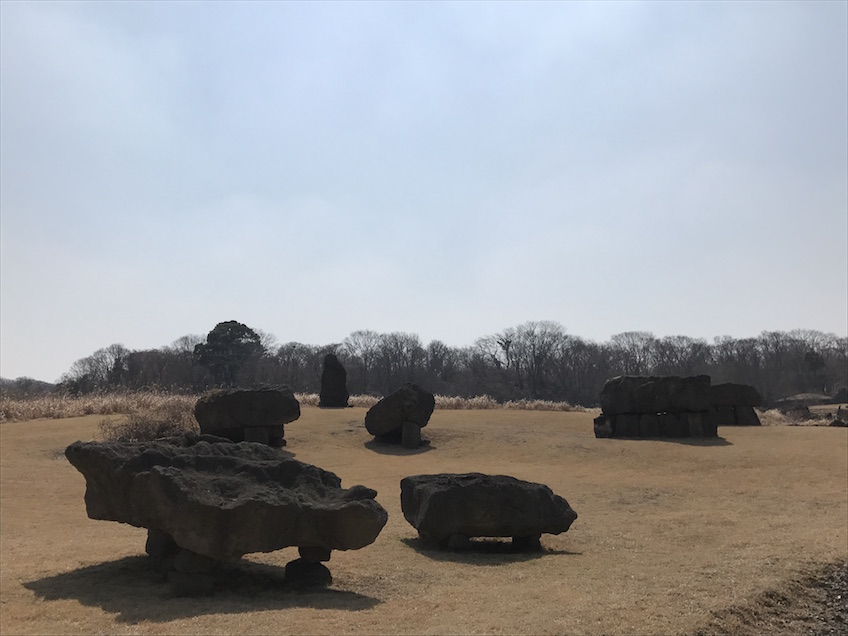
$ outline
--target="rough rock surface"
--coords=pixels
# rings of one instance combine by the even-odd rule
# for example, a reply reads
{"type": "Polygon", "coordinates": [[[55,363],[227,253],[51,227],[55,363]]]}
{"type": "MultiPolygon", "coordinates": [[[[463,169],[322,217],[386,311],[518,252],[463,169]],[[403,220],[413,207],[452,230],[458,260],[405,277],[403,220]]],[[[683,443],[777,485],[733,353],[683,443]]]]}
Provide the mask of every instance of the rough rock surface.
{"type": "Polygon", "coordinates": [[[405,519],[418,530],[420,538],[428,542],[445,544],[450,541],[459,542],[458,537],[512,537],[520,543],[534,544],[542,533],[558,534],[567,531],[577,516],[565,499],[553,493],[550,488],[542,484],[520,480],[510,476],[470,473],[466,474],[441,474],[409,476],[401,480],[401,506],[405,519]]]}
{"type": "Polygon", "coordinates": [[[202,433],[223,437],[235,442],[246,441],[255,441],[277,446],[283,446],[284,425],[300,418],[300,406],[291,389],[285,386],[245,390],[220,390],[214,391],[200,398],[196,404],[194,412],[202,433]]]}
{"type": "Polygon", "coordinates": [[[720,384],[712,385],[710,389],[712,406],[716,407],[725,406],[738,406],[757,407],[762,405],[762,398],[753,386],[733,383],[724,383],[720,384]]]}
{"type": "MultiPolygon", "coordinates": [[[[594,433],[597,438],[652,438],[671,437],[676,438],[695,437],[717,437],[718,418],[714,412],[697,412],[693,413],[626,414],[611,416],[602,414],[594,419],[594,433]]],[[[731,423],[733,423],[733,414],[731,414],[731,423]]],[[[755,419],[756,414],[750,409],[755,419]]]]}
{"type": "Polygon", "coordinates": [[[603,413],[608,415],[658,413],[705,412],[711,407],[711,398],[710,377],[705,375],[687,377],[671,376],[654,377],[640,376],[618,376],[607,381],[602,389],[600,399],[603,413]]]}
{"type": "Polygon", "coordinates": [[[734,420],[733,424],[737,426],[760,426],[761,423],[757,414],[753,407],[749,406],[734,406],[734,420]]]}
{"type": "Polygon", "coordinates": [[[291,546],[329,550],[359,549],[373,542],[387,521],[387,513],[375,499],[376,492],[361,485],[344,490],[337,475],[288,457],[285,453],[264,445],[246,442],[237,444],[212,436],[189,433],[184,436],[149,442],[75,442],[66,448],[66,458],[86,477],[86,508],[90,518],[117,521],[151,529],[148,547],[168,552],[168,536],[184,550],[221,560],[231,560],[251,552],[268,552],[291,546]]]}
{"type": "Polygon", "coordinates": [[[710,376],[704,375],[690,377],[668,376],[659,377],[621,376],[608,380],[603,387],[600,398],[603,413],[594,420],[594,431],[597,438],[716,437],[722,417],[730,417],[731,423],[735,422],[735,407],[725,406],[713,406],[710,376]]]}
{"type": "Polygon", "coordinates": [[[321,380],[321,387],[319,397],[319,406],[324,407],[340,408],[348,406],[349,393],[346,386],[347,374],[345,369],[335,354],[327,354],[324,359],[321,380]]]}
{"type": "MultiPolygon", "coordinates": [[[[401,388],[381,400],[366,413],[365,426],[369,433],[387,440],[395,438],[400,441],[405,423],[412,423],[420,429],[426,426],[435,408],[435,396],[413,383],[405,383],[401,388]]],[[[408,433],[408,437],[413,440],[415,436],[408,433]]]]}

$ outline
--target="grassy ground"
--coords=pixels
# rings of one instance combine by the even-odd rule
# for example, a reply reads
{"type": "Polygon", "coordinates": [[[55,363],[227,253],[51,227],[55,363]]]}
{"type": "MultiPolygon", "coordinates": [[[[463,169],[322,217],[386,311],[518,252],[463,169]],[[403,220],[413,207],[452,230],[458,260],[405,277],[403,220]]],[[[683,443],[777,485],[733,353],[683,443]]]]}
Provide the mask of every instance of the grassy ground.
{"type": "Polygon", "coordinates": [[[388,633],[398,634],[489,633],[639,634],[724,633],[771,590],[788,590],[822,564],[844,561],[848,555],[848,430],[839,428],[778,426],[719,428],[719,440],[621,440],[593,438],[591,413],[496,410],[437,410],[424,432],[432,444],[416,452],[374,445],[363,426],[365,408],[326,410],[306,406],[300,419],[286,427],[287,448],[299,459],[338,473],[345,487],[360,483],[376,489],[390,520],[374,544],[358,551],[334,553],[329,565],[335,581],[326,592],[297,593],[281,588],[282,567],[297,555],[295,548],[250,556],[233,578],[233,589],[211,598],[174,599],[143,556],[145,530],[85,517],[83,479],[61,455],[67,443],[96,436],[102,416],[3,423],[0,427],[0,630],[3,634],[388,633]],[[508,554],[489,546],[470,553],[441,553],[422,548],[400,511],[399,482],[403,475],[471,471],[506,474],[547,484],[570,503],[580,516],[567,534],[543,537],[543,554],[508,554]]]}

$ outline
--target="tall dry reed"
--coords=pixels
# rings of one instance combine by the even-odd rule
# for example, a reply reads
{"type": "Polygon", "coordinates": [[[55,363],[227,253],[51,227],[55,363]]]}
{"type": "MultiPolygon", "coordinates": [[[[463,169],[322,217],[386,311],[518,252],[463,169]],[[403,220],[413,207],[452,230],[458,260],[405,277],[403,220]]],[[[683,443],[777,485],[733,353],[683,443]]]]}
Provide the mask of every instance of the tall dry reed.
{"type": "MultiPolygon", "coordinates": [[[[60,394],[53,394],[30,398],[0,397],[0,422],[7,422],[40,419],[55,419],[91,415],[140,414],[149,413],[158,418],[158,413],[191,413],[199,395],[169,393],[153,391],[119,392],[71,396],[60,394]]],[[[570,405],[569,403],[538,400],[520,400],[501,403],[486,395],[464,398],[452,396],[435,395],[436,409],[452,410],[471,409],[496,409],[558,411],[585,411],[583,407],[570,405]]],[[[353,407],[370,408],[380,400],[379,396],[365,395],[352,395],[348,404],[353,407]]],[[[320,395],[313,393],[295,393],[296,397],[302,406],[318,406],[320,395]]]]}
{"type": "Polygon", "coordinates": [[[4,397],[0,398],[0,422],[42,419],[53,419],[94,415],[132,414],[153,411],[170,406],[192,409],[197,399],[196,395],[173,394],[151,391],[120,393],[99,393],[80,396],[71,396],[60,394],[53,394],[32,398],[14,398],[4,397]]]}
{"type": "MultiPolygon", "coordinates": [[[[525,399],[501,403],[487,395],[477,396],[468,398],[453,396],[435,395],[435,409],[454,410],[505,409],[520,410],[555,411],[585,411],[584,407],[571,405],[567,402],[559,402],[540,400],[531,400],[525,399]]],[[[348,401],[350,407],[369,408],[378,402],[381,398],[377,396],[367,395],[351,395],[348,401]]],[[[302,406],[319,406],[319,394],[296,393],[295,396],[302,406]]]]}

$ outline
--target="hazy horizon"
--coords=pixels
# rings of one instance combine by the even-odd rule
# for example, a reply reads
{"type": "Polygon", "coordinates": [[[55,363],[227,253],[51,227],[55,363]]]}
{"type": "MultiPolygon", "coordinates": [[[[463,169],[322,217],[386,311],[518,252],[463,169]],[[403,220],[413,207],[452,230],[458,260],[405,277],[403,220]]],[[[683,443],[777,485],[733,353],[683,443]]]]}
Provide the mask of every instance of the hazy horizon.
{"type": "Polygon", "coordinates": [[[527,321],[554,320],[578,337],[601,342],[628,330],[707,339],[803,329],[848,336],[848,2],[532,3],[52,3],[4,1],[0,11],[0,375],[54,381],[77,360],[116,342],[133,349],[159,348],[186,334],[205,334],[220,322],[233,319],[276,336],[280,343],[331,344],[360,329],[410,332],[457,347],[527,321]]]}

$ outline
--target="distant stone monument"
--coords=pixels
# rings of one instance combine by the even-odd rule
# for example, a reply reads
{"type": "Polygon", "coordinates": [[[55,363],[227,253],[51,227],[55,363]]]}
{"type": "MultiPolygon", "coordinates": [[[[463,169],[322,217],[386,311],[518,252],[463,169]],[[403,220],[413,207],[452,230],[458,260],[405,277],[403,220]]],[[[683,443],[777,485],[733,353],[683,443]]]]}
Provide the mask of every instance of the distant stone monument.
{"type": "Polygon", "coordinates": [[[759,426],[760,422],[754,407],[762,405],[762,398],[753,386],[730,383],[712,385],[709,375],[688,377],[668,376],[656,377],[634,376],[620,376],[606,381],[601,393],[602,414],[594,420],[595,437],[655,438],[660,437],[717,437],[717,426],[759,426]]]}
{"type": "Polygon", "coordinates": [[[635,376],[621,376],[608,380],[603,387],[600,398],[603,413],[594,420],[595,437],[651,438],[656,437],[717,437],[716,419],[709,416],[712,404],[710,377],[705,375],[688,377],[668,376],[657,377],[635,376]]]}
{"type": "Polygon", "coordinates": [[[345,368],[338,359],[336,355],[331,353],[326,355],[323,362],[323,368],[321,380],[321,387],[319,399],[319,407],[325,407],[342,408],[348,406],[349,395],[346,384],[347,374],[345,368]]]}
{"type": "Polygon", "coordinates": [[[300,406],[291,389],[285,386],[246,390],[242,389],[216,390],[200,398],[195,405],[194,413],[202,433],[226,438],[234,442],[247,441],[254,441],[267,444],[273,447],[285,446],[284,425],[300,418],[300,406]]]}
{"type": "Polygon", "coordinates": [[[426,426],[435,408],[435,396],[413,383],[405,383],[398,390],[382,399],[366,413],[365,422],[366,429],[379,441],[393,443],[399,442],[406,448],[414,449],[421,445],[421,428],[426,426]]]}

